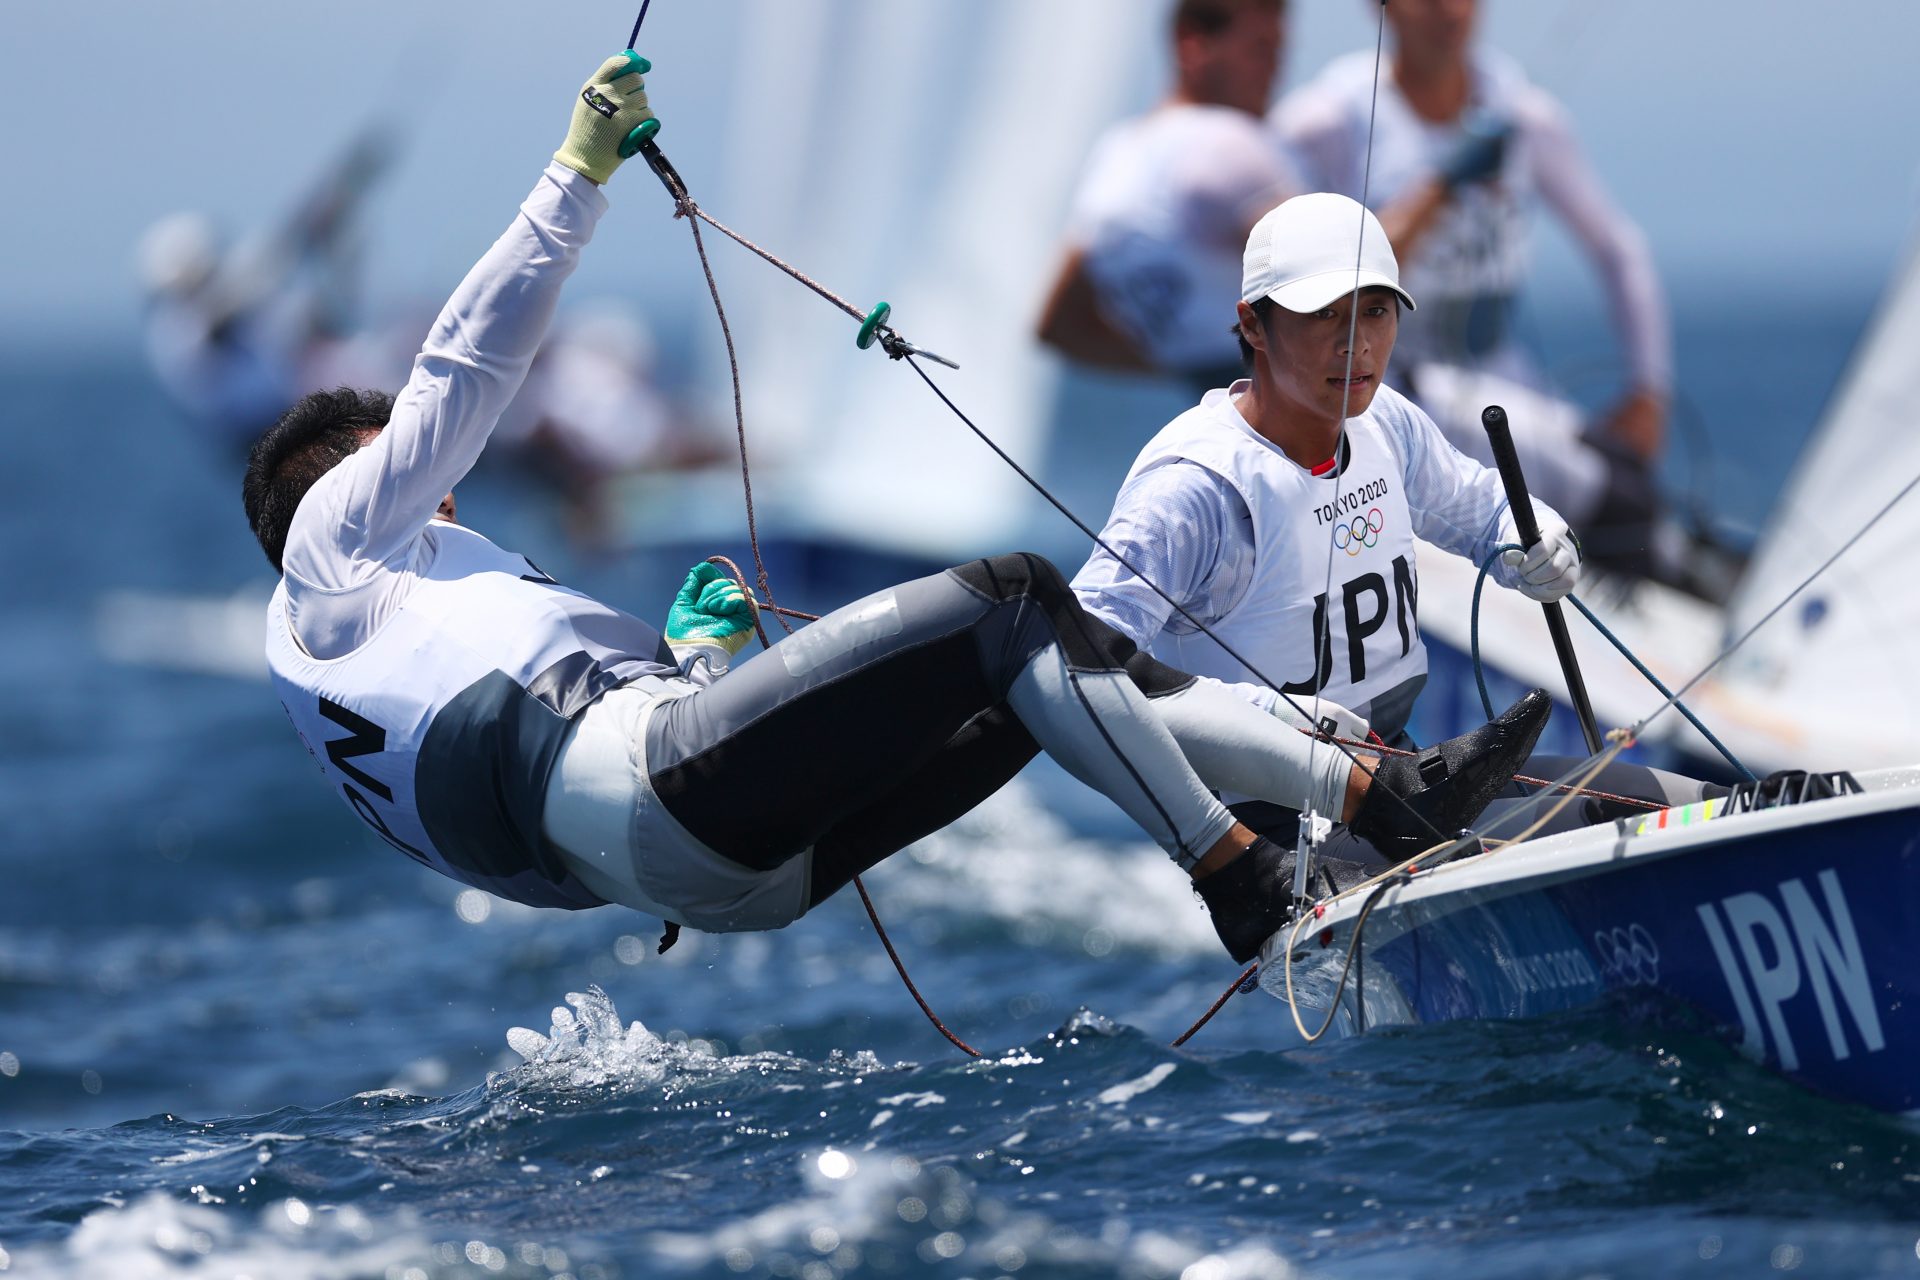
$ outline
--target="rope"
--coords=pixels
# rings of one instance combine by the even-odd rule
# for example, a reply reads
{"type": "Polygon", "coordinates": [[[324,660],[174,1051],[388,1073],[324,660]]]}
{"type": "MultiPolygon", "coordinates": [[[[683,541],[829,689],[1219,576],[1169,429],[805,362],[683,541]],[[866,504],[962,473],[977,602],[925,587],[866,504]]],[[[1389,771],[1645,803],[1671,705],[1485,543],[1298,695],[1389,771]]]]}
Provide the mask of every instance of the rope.
{"type": "MultiPolygon", "coordinates": [[[[1287,1003],[1296,1028],[1309,1044],[1326,1035],[1339,1011],[1339,1001],[1356,961],[1365,924],[1386,889],[1407,881],[1421,869],[1417,864],[1430,856],[1437,856],[1433,866],[1443,865],[1464,842],[1458,839],[1422,851],[1398,865],[1336,893],[1296,915],[1282,961],[1287,1003]],[[1323,918],[1327,907],[1369,888],[1374,890],[1355,920],[1354,931],[1326,1018],[1317,1031],[1309,1032],[1301,1016],[1292,976],[1297,939],[1308,921],[1323,918]]],[[[1501,849],[1519,844],[1557,816],[1592,779],[1632,742],[1623,730],[1613,730],[1608,748],[1549,786],[1564,789],[1566,793],[1517,836],[1503,843],[1501,849]],[[1567,785],[1582,769],[1586,770],[1577,784],[1567,785]]],[[[1489,825],[1488,834],[1515,816],[1539,805],[1539,795],[1489,825]]]]}
{"type": "Polygon", "coordinates": [[[1300,930],[1310,918],[1319,918],[1315,912],[1301,911],[1295,920],[1283,964],[1289,1009],[1297,1029],[1309,1044],[1326,1035],[1339,1011],[1339,1002],[1354,967],[1361,943],[1365,922],[1384,893],[1393,886],[1392,877],[1399,872],[1389,872],[1367,883],[1376,885],[1357,918],[1335,990],[1329,1002],[1327,1017],[1317,1031],[1309,1033],[1299,1013],[1293,986],[1293,952],[1300,930]]]}
{"type": "Polygon", "coordinates": [[[904,984],[929,1021],[949,1041],[971,1057],[979,1058],[983,1056],[947,1028],[922,996],[910,977],[882,924],[870,897],[860,877],[855,876],[853,882],[880,939],[904,984]]]}
{"type": "Polygon", "coordinates": [[[1703,722],[1674,695],[1653,673],[1598,617],[1581,599],[1570,594],[1567,598],[1599,633],[1605,638],[1664,696],[1674,700],[1674,705],[1697,731],[1737,770],[1749,781],[1758,781],[1757,776],[1738,759],[1703,722]]]}
{"type": "MultiPolygon", "coordinates": [[[[1345,469],[1339,460],[1346,442],[1346,422],[1350,405],[1361,284],[1360,275],[1363,266],[1374,135],[1383,47],[1386,4],[1383,0],[1378,22],[1360,205],[1362,209],[1356,243],[1354,286],[1349,296],[1349,324],[1339,427],[1335,440],[1333,509],[1338,511],[1345,469]]],[[[1335,545],[1330,533],[1327,544],[1322,598],[1331,601],[1335,545]]],[[[1295,848],[1305,874],[1310,848],[1310,825],[1304,816],[1295,848]]],[[[1315,688],[1309,723],[1318,724],[1322,688],[1315,688]]],[[[1316,685],[1321,655],[1319,636],[1312,637],[1316,685]]],[[[1308,773],[1314,777],[1318,738],[1309,746],[1308,773]]],[[[1331,645],[1331,620],[1325,637],[1331,645]]]]}
{"type": "Polygon", "coordinates": [[[720,232],[782,271],[856,320],[863,320],[866,313],[850,302],[764,248],[716,220],[689,197],[682,196],[683,214],[706,222],[720,232]]]}
{"type": "MultiPolygon", "coordinates": [[[[852,882],[876,932],[905,987],[929,1021],[946,1039],[971,1057],[978,1058],[984,1056],[962,1040],[945,1025],[919,991],[893,944],[861,877],[856,874],[852,882]]],[[[763,605],[749,589],[745,594],[754,612],[754,626],[763,648],[772,648],[771,642],[759,616],[761,609],[775,610],[777,606],[763,605]]],[[[745,575],[734,561],[723,555],[708,556],[708,562],[720,566],[737,582],[746,587],[745,575]]],[[[818,615],[806,614],[796,610],[781,610],[777,612],[809,620],[818,620],[818,615]]]]}
{"type": "MultiPolygon", "coordinates": [[[[1622,752],[1632,745],[1634,740],[1625,730],[1616,729],[1609,732],[1607,748],[1582,765],[1590,764],[1579,783],[1562,788],[1565,793],[1544,813],[1517,835],[1502,840],[1503,847],[1521,843],[1536,833],[1566,808],[1592,778],[1596,776],[1622,752]]],[[[1540,796],[1535,796],[1492,821],[1479,835],[1483,842],[1507,823],[1515,820],[1530,808],[1538,807],[1540,796]]],[[[1582,766],[1577,767],[1566,776],[1570,779],[1582,766]]]]}
{"type": "MultiPolygon", "coordinates": [[[[749,536],[759,590],[784,631],[791,635],[793,628],[785,621],[785,612],[774,601],[769,578],[757,534],[757,522],[752,493],[740,375],[736,349],[717,284],[697,221],[689,219],[688,223],[720,326],[729,363],[734,413],[749,536]]],[[[692,201],[685,196],[684,190],[675,181],[672,186],[679,190],[683,208],[692,206],[692,201]]],[[[760,635],[764,643],[765,634],[763,629],[760,635]]],[[[756,610],[756,627],[760,626],[756,610]]]]}
{"type": "MultiPolygon", "coordinates": [[[[1513,781],[1545,790],[1566,790],[1577,796],[1598,799],[1641,807],[1653,811],[1670,807],[1667,802],[1614,793],[1595,788],[1577,787],[1562,782],[1516,773],[1513,777],[1513,781]]],[[[1357,740],[1335,737],[1333,741],[1350,745],[1362,746],[1387,756],[1416,757],[1420,752],[1389,747],[1379,743],[1362,743],[1357,740]]]]}
{"type": "MultiPolygon", "coordinates": [[[[983,1056],[948,1028],[921,994],[896,950],[861,877],[856,875],[853,883],[871,922],[902,982],[928,1020],[946,1039],[971,1057],[978,1058],[983,1056]]],[[[1181,1047],[1212,1019],[1234,994],[1256,990],[1258,966],[1256,962],[1238,975],[1233,982],[1189,1028],[1170,1043],[1170,1047],[1181,1047]]],[[[771,642],[759,619],[759,610],[767,609],[815,622],[820,616],[761,603],[750,590],[745,593],[755,613],[755,628],[763,648],[771,648],[771,642]]],[[[723,555],[713,555],[707,561],[721,567],[744,589],[747,585],[745,575],[736,562],[723,555]]]]}
{"type": "MultiPolygon", "coordinates": [[[[1708,742],[1739,772],[1749,781],[1758,781],[1756,777],[1706,726],[1598,617],[1578,596],[1569,594],[1567,598],[1600,634],[1612,644],[1656,690],[1667,698],[1708,742]]],[[[1481,563],[1473,592],[1470,619],[1470,652],[1476,684],[1489,720],[1494,714],[1484,675],[1479,643],[1480,607],[1484,585],[1496,558],[1508,550],[1525,551],[1519,544],[1496,545],[1481,563]]]]}
{"type": "Polygon", "coordinates": [[[1721,663],[1735,652],[1857,543],[1920,484],[1920,474],[1910,480],[1857,531],[1769,611],[1732,642],[1664,703],[1630,729],[1632,736],[1638,737],[1650,723],[1670,708],[1679,705],[1679,698],[1692,689],[1721,663]]]}
{"type": "Polygon", "coordinates": [[[1257,977],[1259,966],[1257,962],[1250,965],[1229,985],[1200,1018],[1178,1037],[1171,1041],[1169,1047],[1177,1048],[1182,1046],[1214,1017],[1233,995],[1257,989],[1257,977]]]}

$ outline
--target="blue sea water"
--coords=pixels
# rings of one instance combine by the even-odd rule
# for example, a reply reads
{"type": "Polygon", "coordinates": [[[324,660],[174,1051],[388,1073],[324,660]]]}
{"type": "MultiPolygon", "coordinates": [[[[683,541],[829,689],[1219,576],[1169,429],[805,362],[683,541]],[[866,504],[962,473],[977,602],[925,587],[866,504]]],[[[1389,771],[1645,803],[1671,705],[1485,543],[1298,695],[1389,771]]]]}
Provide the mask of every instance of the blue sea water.
{"type": "MultiPolygon", "coordinates": [[[[105,345],[0,360],[10,465],[0,472],[0,536],[11,578],[0,643],[0,1273],[36,1276],[447,1277],[854,1276],[1053,1277],[1888,1275],[1920,1273],[1920,1142],[1905,1122],[1813,1096],[1751,1065],[1678,1012],[1649,1021],[1615,1006],[1539,1021],[1404,1029],[1300,1048],[1277,1001],[1242,995],[1183,1050],[1166,1047],[1234,976],[1198,907],[1163,857],[1043,771],[868,877],[877,902],[929,1000],[987,1058],[967,1061],[922,1021],[850,896],[778,934],[716,938],[693,933],[657,956],[654,922],[612,908],[571,914],[508,907],[429,877],[368,839],[319,785],[264,682],[203,669],[218,637],[172,619],[169,601],[258,597],[266,572],[238,514],[235,461],[198,442],[163,408],[130,353],[105,345]]],[[[1732,315],[1681,316],[1680,345],[1730,518],[1757,525],[1865,318],[1867,301],[1821,314],[1737,307],[1732,315]]],[[[665,599],[675,558],[596,562],[566,555],[553,514],[494,474],[462,494],[462,511],[578,584],[645,612],[665,599]]],[[[1080,441],[1053,474],[1092,492],[1114,456],[1080,441]]]]}

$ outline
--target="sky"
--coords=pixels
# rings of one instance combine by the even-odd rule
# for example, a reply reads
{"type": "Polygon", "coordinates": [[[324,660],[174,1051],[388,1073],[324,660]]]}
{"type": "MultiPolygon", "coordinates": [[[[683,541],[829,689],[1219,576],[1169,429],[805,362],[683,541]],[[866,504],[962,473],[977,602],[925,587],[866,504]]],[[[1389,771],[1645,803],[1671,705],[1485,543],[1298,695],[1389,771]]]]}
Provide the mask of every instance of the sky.
{"type": "MultiPolygon", "coordinates": [[[[0,55],[0,157],[11,182],[0,212],[0,333],[19,343],[41,335],[131,333],[137,313],[131,259],[140,231],[167,212],[199,208],[239,231],[280,217],[323,162],[371,120],[395,121],[405,142],[399,169],[378,195],[369,223],[375,298],[438,300],[497,232],[564,131],[575,88],[600,58],[622,46],[635,12],[626,3],[536,6],[499,0],[330,0],[324,5],[14,1],[0,55]]],[[[1910,52],[1920,45],[1920,4],[1884,0],[1485,0],[1481,39],[1513,55],[1569,108],[1604,180],[1647,232],[1671,290],[1720,289],[1779,297],[1874,289],[1905,243],[1920,199],[1914,127],[1920,100],[1910,52]]],[[[649,83],[671,155],[695,188],[723,173],[726,141],[790,106],[746,79],[741,36],[757,23],[817,21],[831,38],[813,43],[830,58],[835,41],[915,0],[656,0],[639,44],[657,65],[649,83]]],[[[616,196],[640,206],[586,289],[684,294],[698,286],[657,190],[616,196]],[[654,251],[671,238],[673,267],[654,251]]],[[[1294,0],[1286,80],[1302,81],[1332,55],[1371,44],[1375,10],[1368,0],[1294,0]]],[[[944,94],[940,80],[880,75],[871,88],[875,111],[944,94]]],[[[1143,107],[1165,83],[1158,38],[1140,41],[1145,65],[1112,68],[1143,107]]],[[[1108,21],[1161,29],[1166,0],[1109,0],[1108,21]]],[[[960,40],[951,54],[955,78],[996,51],[960,40]]],[[[1547,240],[1542,271],[1578,273],[1564,246],[1547,240]]],[[[977,11],[1057,0],[966,0],[977,11]]],[[[744,206],[722,211],[749,232],[759,211],[744,206]]],[[[862,128],[860,118],[813,121],[820,130],[862,128]]],[[[927,255],[965,247],[924,244],[927,255]]]]}

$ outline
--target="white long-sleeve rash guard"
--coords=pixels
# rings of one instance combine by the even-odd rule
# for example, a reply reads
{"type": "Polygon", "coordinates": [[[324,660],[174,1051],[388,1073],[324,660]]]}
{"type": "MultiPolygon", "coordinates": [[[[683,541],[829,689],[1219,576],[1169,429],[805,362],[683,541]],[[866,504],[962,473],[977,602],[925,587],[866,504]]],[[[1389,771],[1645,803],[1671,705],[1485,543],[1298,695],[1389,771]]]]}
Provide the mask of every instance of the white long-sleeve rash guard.
{"type": "MultiPolygon", "coordinates": [[[[1253,578],[1257,550],[1248,506],[1234,486],[1199,463],[1184,461],[1155,467],[1132,478],[1120,492],[1100,538],[1126,561],[1126,565],[1098,546],[1071,582],[1081,604],[1146,650],[1164,630],[1185,634],[1197,629],[1148,583],[1157,585],[1202,623],[1212,627],[1242,602],[1253,578]]],[[[1384,387],[1364,416],[1380,426],[1401,464],[1407,505],[1419,537],[1478,563],[1499,543],[1519,540],[1499,475],[1455,450],[1422,409],[1384,387]]],[[[1248,682],[1228,686],[1238,695],[1269,713],[1283,714],[1275,689],[1248,682]]],[[[1519,582],[1517,570],[1496,560],[1490,576],[1508,588],[1519,582]]],[[[1535,500],[1536,516],[1543,525],[1560,519],[1550,508],[1535,500]]],[[[1227,392],[1237,397],[1250,387],[1242,381],[1227,392]]]]}
{"type": "Polygon", "coordinates": [[[467,275],[435,320],[386,428],[370,444],[319,479],[294,514],[283,556],[289,622],[311,656],[327,661],[355,651],[405,602],[430,551],[422,535],[444,497],[477,461],[500,415],[516,393],[550,324],[561,289],[608,204],[598,186],[572,169],[550,162],[508,229],[467,275]]]}

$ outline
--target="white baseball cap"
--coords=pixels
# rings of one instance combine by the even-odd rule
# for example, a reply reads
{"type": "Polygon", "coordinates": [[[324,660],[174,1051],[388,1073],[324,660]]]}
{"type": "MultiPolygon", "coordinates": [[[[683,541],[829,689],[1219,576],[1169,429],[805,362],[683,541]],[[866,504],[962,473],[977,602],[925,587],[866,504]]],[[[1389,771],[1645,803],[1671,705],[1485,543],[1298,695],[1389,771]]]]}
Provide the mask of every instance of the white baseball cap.
{"type": "Polygon", "coordinates": [[[1310,314],[1359,289],[1377,285],[1392,289],[1411,312],[1417,306],[1400,284],[1397,259],[1378,219],[1357,201],[1336,193],[1315,193],[1292,197],[1261,217],[1249,235],[1244,256],[1242,300],[1251,303],[1264,296],[1291,312],[1310,314]]]}

